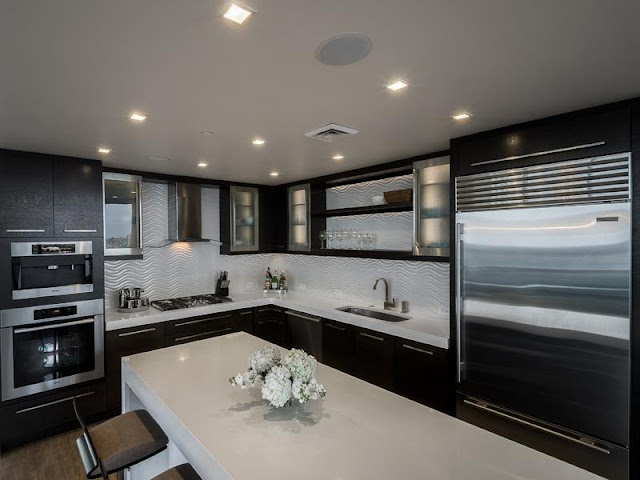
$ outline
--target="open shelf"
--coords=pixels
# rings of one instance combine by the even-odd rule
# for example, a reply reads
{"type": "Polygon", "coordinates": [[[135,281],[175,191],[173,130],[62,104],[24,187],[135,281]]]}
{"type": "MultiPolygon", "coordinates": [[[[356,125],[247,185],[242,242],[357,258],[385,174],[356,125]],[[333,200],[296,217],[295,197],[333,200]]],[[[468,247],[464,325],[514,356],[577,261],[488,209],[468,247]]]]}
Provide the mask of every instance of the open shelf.
{"type": "Polygon", "coordinates": [[[388,204],[378,205],[373,205],[361,207],[356,207],[336,209],[311,211],[311,216],[327,217],[359,215],[395,212],[405,212],[413,210],[413,202],[407,202],[405,203],[388,204]]]}
{"type": "Polygon", "coordinates": [[[449,257],[433,256],[414,256],[411,251],[389,250],[353,250],[331,249],[315,249],[310,251],[289,251],[288,254],[301,254],[319,256],[352,257],[359,258],[387,259],[394,260],[423,261],[440,262],[449,263],[449,257]]]}

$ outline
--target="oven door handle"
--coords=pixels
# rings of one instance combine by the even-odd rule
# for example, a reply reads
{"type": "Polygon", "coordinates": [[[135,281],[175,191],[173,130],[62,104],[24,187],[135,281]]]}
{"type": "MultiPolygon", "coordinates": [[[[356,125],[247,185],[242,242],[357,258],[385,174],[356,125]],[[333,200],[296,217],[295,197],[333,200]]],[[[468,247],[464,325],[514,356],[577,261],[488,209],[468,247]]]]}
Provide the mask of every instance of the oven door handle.
{"type": "Polygon", "coordinates": [[[93,318],[69,322],[37,327],[27,328],[20,328],[14,329],[13,334],[19,334],[32,332],[53,329],[62,327],[66,327],[80,325],[85,324],[94,323],[95,319],[93,318]]]}

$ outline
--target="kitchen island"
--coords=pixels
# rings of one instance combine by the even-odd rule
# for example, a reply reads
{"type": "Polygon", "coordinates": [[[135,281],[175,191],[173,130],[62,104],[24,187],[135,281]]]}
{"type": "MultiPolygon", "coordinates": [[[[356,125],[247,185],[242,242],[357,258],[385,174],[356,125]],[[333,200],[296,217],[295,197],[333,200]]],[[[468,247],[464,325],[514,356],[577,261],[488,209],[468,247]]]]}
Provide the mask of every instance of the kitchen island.
{"type": "Polygon", "coordinates": [[[229,479],[246,480],[321,479],[325,480],[424,479],[451,480],[551,479],[584,480],[601,478],[588,472],[438,412],[323,365],[318,365],[317,378],[327,389],[327,398],[307,404],[278,409],[271,408],[260,397],[259,389],[242,390],[229,384],[228,378],[246,368],[248,355],[268,343],[245,333],[235,333],[227,335],[122,358],[123,410],[147,409],[168,435],[170,442],[168,449],[126,472],[129,480],[146,480],[171,466],[188,461],[205,480],[229,479]]]}

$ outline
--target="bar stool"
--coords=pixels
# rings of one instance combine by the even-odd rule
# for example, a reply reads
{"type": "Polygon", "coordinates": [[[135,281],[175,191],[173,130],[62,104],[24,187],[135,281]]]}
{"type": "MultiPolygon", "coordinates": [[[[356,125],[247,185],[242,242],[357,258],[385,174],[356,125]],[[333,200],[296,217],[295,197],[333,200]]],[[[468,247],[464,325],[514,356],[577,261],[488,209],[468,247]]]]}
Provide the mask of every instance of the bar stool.
{"type": "Polygon", "coordinates": [[[183,464],[170,469],[155,477],[151,480],[202,480],[200,476],[198,475],[190,464],[183,464]]]}
{"type": "MultiPolygon", "coordinates": [[[[146,410],[135,410],[112,418],[94,427],[89,430],[80,416],[75,397],[73,401],[74,412],[83,431],[83,435],[76,440],[77,446],[88,479],[102,478],[108,480],[108,474],[119,472],[157,454],[166,448],[168,443],[168,438],[160,427],[146,410]]],[[[184,477],[190,480],[192,477],[184,477]]]]}

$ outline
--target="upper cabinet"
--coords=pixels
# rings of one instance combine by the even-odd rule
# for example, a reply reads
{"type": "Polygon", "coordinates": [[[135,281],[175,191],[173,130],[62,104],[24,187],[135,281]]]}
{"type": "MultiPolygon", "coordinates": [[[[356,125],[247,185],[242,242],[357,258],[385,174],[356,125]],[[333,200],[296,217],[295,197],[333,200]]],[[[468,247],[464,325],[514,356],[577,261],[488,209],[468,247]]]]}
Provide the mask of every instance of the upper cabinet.
{"type": "Polygon", "coordinates": [[[5,150],[0,150],[0,202],[2,206],[0,210],[0,237],[54,237],[53,212],[53,178],[51,157],[43,155],[5,150]]]}
{"type": "Polygon", "coordinates": [[[615,105],[566,114],[451,140],[452,156],[457,169],[456,176],[466,175],[546,163],[577,159],[629,151],[630,147],[630,109],[628,105],[615,105]]]}
{"type": "Polygon", "coordinates": [[[450,167],[449,156],[430,159],[414,163],[414,226],[413,249],[414,255],[449,256],[450,200],[450,167]]]}
{"type": "Polygon", "coordinates": [[[57,237],[68,238],[101,237],[103,229],[102,204],[102,167],[100,162],[95,161],[22,152],[3,150],[0,153],[0,199],[2,206],[0,213],[0,235],[4,237],[57,237]]]}
{"type": "Polygon", "coordinates": [[[104,205],[105,247],[105,256],[137,256],[142,255],[141,190],[141,184],[142,178],[138,176],[105,172],[103,176],[104,205]]]}
{"type": "Polygon", "coordinates": [[[309,251],[311,247],[310,208],[310,184],[288,187],[288,250],[293,251],[309,251]]]}
{"type": "Polygon", "coordinates": [[[233,186],[230,189],[230,252],[254,252],[259,250],[260,243],[259,212],[259,192],[258,188],[233,186]]]}
{"type": "Polygon", "coordinates": [[[55,236],[68,238],[97,237],[102,237],[103,233],[102,180],[102,162],[70,158],[56,157],[53,160],[53,175],[55,236]]]}

